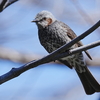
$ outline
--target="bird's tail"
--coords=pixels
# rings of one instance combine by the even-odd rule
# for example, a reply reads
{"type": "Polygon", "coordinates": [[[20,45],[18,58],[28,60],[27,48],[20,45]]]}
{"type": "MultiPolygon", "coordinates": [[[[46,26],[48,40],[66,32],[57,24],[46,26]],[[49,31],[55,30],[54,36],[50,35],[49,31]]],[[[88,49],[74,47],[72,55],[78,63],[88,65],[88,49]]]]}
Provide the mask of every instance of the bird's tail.
{"type": "Polygon", "coordinates": [[[88,94],[89,95],[95,93],[96,92],[100,92],[100,85],[99,84],[90,72],[86,66],[85,69],[87,71],[80,73],[76,70],[77,73],[83,85],[84,89],[87,95],[88,94]]]}

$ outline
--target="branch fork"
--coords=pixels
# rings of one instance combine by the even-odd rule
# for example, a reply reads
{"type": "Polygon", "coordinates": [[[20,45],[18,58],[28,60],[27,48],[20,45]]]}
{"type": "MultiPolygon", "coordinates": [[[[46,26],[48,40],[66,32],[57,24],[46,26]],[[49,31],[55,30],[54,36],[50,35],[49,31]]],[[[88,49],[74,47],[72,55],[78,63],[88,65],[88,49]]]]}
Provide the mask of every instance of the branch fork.
{"type": "Polygon", "coordinates": [[[42,64],[48,63],[52,61],[59,60],[57,59],[62,58],[76,53],[87,50],[88,49],[95,47],[100,45],[100,40],[87,45],[82,46],[71,50],[65,53],[63,53],[63,51],[67,50],[65,49],[70,47],[79,41],[84,38],[95,30],[100,26],[100,21],[99,21],[88,30],[79,36],[74,39],[70,42],[69,43],[62,46],[48,55],[38,60],[34,60],[28,63],[27,63],[24,65],[18,68],[13,68],[8,72],[5,74],[1,76],[0,77],[0,84],[1,84],[8,81],[9,80],[14,78],[18,76],[24,72],[30,69],[38,66],[42,64]]]}

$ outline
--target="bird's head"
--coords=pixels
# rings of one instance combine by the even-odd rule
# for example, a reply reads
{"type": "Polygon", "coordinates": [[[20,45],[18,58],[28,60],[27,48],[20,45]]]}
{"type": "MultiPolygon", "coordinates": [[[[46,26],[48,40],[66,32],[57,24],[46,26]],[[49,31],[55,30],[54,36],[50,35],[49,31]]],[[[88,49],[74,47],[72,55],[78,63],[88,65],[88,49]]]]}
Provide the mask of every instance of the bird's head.
{"type": "Polygon", "coordinates": [[[52,24],[52,23],[56,21],[56,18],[52,15],[53,14],[47,11],[41,11],[41,12],[37,14],[35,18],[32,22],[35,22],[37,25],[39,29],[47,27],[47,26],[52,24]]]}

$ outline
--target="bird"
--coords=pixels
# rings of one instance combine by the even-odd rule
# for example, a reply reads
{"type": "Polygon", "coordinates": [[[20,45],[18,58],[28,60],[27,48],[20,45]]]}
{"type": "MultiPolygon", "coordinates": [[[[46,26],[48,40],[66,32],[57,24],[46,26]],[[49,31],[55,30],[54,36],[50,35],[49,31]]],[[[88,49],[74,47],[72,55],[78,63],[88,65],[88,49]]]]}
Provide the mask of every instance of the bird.
{"type": "MultiPolygon", "coordinates": [[[[65,44],[69,43],[72,40],[77,37],[77,36],[71,28],[66,24],[56,19],[54,15],[51,12],[44,10],[40,12],[36,15],[36,16],[32,22],[35,22],[37,26],[38,30],[38,35],[40,42],[41,45],[45,48],[48,53],[50,53],[54,51],[65,44]]],[[[84,59],[83,53],[81,52],[62,58],[58,58],[58,62],[59,61],[70,68],[70,69],[74,68],[76,72],[79,77],[80,80],[87,95],[90,95],[96,92],[100,92],[100,86],[96,79],[94,77],[91,73],[87,67],[86,63],[84,59]]],[[[67,49],[63,52],[67,52],[72,49],[79,47],[83,45],[81,41],[80,41],[76,43],[72,46],[68,48],[65,48],[67,49]]],[[[88,52],[89,51],[85,51],[86,55],[92,60],[92,58],[88,52]]]]}

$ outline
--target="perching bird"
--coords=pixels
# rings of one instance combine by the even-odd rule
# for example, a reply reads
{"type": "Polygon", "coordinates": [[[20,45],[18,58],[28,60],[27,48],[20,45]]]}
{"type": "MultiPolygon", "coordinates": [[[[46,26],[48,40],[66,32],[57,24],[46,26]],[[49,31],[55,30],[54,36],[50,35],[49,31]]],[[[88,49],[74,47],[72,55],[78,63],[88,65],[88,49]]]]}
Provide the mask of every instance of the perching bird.
{"type": "MultiPolygon", "coordinates": [[[[36,19],[31,22],[35,22],[38,28],[38,34],[41,45],[50,53],[63,45],[68,43],[69,42],[73,39],[77,37],[76,35],[71,28],[64,23],[60,21],[59,21],[52,15],[53,14],[47,11],[43,11],[39,13],[38,13],[35,18],[36,19]]],[[[84,89],[87,95],[88,94],[92,94],[96,92],[100,92],[100,86],[99,84],[95,79],[87,68],[82,52],[80,52],[63,58],[60,58],[59,61],[67,66],[72,69],[72,68],[76,68],[75,69],[83,85],[84,89]]],[[[76,43],[75,43],[72,47],[68,48],[67,47],[65,52],[71,49],[73,49],[81,46],[83,45],[80,41],[76,43]]],[[[92,59],[88,52],[86,50],[85,52],[90,59],[92,59]]]]}

